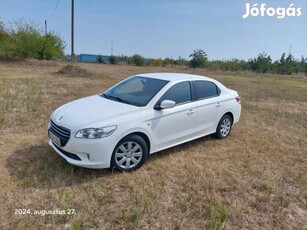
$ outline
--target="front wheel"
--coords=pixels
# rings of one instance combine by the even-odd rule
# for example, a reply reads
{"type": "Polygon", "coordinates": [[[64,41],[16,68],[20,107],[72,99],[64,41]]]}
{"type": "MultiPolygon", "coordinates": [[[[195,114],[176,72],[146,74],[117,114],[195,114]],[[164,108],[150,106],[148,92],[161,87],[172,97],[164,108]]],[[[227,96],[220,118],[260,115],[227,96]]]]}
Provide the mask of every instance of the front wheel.
{"type": "Polygon", "coordinates": [[[115,169],[122,172],[134,170],[139,168],[143,165],[147,158],[148,154],[148,148],[146,143],[143,138],[137,135],[131,135],[122,139],[116,146],[113,152],[111,161],[111,165],[112,169],[115,169]]]}
{"type": "Polygon", "coordinates": [[[227,137],[230,133],[232,127],[232,123],[233,123],[232,119],[230,115],[227,114],[223,116],[219,122],[216,130],[215,137],[219,139],[223,139],[227,137]]]}

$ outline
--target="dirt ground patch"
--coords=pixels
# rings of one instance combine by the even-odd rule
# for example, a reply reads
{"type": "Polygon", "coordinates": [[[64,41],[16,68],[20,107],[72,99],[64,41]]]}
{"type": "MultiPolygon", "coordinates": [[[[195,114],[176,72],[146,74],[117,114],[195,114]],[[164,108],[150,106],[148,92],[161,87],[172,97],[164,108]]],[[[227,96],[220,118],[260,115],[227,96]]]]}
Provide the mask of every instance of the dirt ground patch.
{"type": "Polygon", "coordinates": [[[71,64],[64,66],[64,67],[55,73],[60,74],[62,74],[74,76],[84,76],[86,75],[89,76],[93,74],[89,71],[77,65],[73,64],[71,64]]]}

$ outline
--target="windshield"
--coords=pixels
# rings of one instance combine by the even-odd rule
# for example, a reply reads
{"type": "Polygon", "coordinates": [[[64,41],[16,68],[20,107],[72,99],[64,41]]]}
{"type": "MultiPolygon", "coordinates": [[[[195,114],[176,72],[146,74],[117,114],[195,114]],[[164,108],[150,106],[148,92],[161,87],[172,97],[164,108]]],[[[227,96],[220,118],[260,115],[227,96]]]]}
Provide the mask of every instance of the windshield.
{"type": "Polygon", "coordinates": [[[164,80],[149,78],[139,76],[135,76],[127,79],[121,82],[115,86],[111,88],[101,95],[102,96],[108,99],[118,101],[120,102],[137,106],[146,106],[151,99],[169,82],[164,80]]]}

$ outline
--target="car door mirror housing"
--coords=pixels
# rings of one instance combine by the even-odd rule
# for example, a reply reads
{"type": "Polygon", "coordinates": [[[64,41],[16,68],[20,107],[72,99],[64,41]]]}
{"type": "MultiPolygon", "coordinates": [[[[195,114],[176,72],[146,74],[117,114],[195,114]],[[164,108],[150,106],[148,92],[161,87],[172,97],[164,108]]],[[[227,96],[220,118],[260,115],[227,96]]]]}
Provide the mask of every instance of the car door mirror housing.
{"type": "Polygon", "coordinates": [[[157,104],[154,108],[156,110],[170,109],[174,107],[176,103],[174,101],[170,100],[164,100],[159,104],[161,105],[157,104]]]}

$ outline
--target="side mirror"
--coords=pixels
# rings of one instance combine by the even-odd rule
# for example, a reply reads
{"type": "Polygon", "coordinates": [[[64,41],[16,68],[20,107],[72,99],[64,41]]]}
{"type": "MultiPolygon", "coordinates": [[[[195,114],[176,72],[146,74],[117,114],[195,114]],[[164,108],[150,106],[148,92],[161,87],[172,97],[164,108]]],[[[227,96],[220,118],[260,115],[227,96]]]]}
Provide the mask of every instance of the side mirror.
{"type": "Polygon", "coordinates": [[[161,105],[157,105],[153,108],[157,110],[170,109],[174,107],[176,103],[174,101],[168,100],[164,100],[159,104],[161,105]]]}

